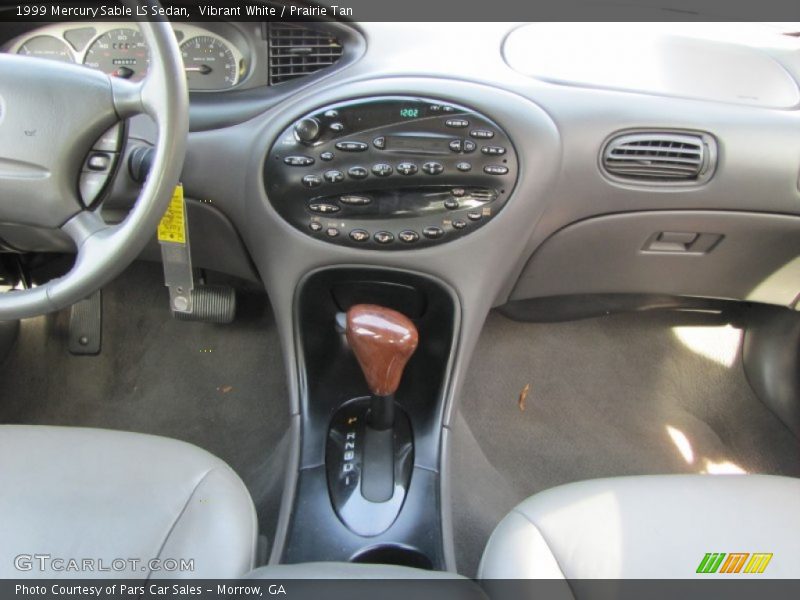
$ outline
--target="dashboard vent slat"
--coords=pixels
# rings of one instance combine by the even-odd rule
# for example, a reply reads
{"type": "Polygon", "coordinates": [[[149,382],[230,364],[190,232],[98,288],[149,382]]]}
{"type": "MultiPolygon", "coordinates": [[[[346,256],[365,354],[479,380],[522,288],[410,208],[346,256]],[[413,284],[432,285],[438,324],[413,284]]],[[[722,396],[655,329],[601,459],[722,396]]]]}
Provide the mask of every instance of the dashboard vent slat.
{"type": "Polygon", "coordinates": [[[695,183],[708,178],[713,170],[716,153],[716,147],[711,136],[697,133],[639,132],[619,135],[611,139],[604,148],[601,159],[603,169],[614,178],[639,182],[667,184],[674,183],[695,183]]]}
{"type": "Polygon", "coordinates": [[[275,85],[311,74],[334,64],[342,57],[343,47],[340,41],[331,34],[302,25],[269,22],[268,30],[269,62],[269,85],[275,85]]]}

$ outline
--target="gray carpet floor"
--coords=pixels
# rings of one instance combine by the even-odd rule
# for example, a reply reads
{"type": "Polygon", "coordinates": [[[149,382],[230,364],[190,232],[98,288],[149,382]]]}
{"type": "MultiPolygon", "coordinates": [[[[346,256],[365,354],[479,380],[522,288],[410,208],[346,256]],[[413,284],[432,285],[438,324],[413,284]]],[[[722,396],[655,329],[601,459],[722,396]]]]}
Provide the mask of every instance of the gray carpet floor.
{"type": "Polygon", "coordinates": [[[565,323],[519,323],[492,312],[475,353],[460,403],[460,413],[453,430],[452,503],[458,571],[473,577],[486,542],[495,525],[517,503],[536,492],[568,482],[599,477],[646,474],[719,472],[735,470],[800,476],[800,444],[787,428],[756,398],[747,383],[735,342],[726,365],[712,358],[706,347],[731,335],[702,328],[725,324],[715,317],[673,312],[620,315],[565,323]],[[520,392],[527,384],[531,385],[524,412],[518,406],[520,392]]]}
{"type": "Polygon", "coordinates": [[[251,492],[258,508],[262,532],[270,537],[275,525],[288,447],[284,436],[287,430],[289,409],[278,337],[265,294],[240,294],[239,315],[234,323],[226,326],[176,321],[171,317],[160,264],[136,263],[103,291],[103,344],[100,356],[73,356],[67,352],[68,312],[22,321],[18,341],[0,368],[0,423],[65,425],[108,428],[162,435],[191,442],[222,458],[236,470],[251,492]]]}

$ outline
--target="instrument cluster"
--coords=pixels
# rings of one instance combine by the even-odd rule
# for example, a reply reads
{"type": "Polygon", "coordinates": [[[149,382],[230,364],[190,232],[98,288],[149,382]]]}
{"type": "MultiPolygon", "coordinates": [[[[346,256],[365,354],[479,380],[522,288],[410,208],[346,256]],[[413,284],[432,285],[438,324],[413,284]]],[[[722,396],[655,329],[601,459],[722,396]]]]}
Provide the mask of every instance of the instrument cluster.
{"type": "MultiPolygon", "coordinates": [[[[53,60],[84,65],[116,77],[139,81],[146,76],[150,61],[149,50],[142,34],[134,23],[97,23],[89,24],[68,23],[42,27],[17,38],[6,48],[6,52],[43,59],[53,60]]],[[[248,75],[248,66],[245,54],[237,43],[206,28],[188,24],[174,24],[173,28],[181,51],[189,89],[193,91],[220,91],[237,87],[248,75]]]]}

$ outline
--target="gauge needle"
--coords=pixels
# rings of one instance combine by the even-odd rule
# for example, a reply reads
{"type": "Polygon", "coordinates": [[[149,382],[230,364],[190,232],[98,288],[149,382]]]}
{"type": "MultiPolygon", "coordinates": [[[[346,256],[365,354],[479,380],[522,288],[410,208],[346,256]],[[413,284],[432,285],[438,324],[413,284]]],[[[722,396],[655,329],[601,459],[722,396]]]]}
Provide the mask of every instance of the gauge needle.
{"type": "Polygon", "coordinates": [[[203,64],[196,67],[185,67],[185,71],[190,72],[197,72],[204,75],[210,74],[212,72],[212,68],[207,65],[203,64]]]}

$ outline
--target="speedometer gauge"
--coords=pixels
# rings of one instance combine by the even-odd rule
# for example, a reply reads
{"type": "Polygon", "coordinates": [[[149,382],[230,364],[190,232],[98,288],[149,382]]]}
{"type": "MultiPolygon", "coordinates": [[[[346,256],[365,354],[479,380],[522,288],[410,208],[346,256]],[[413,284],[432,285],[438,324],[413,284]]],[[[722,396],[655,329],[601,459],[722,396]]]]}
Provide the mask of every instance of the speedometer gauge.
{"type": "Polygon", "coordinates": [[[64,62],[74,62],[72,54],[66,43],[55,37],[48,35],[40,35],[30,39],[20,46],[16,53],[20,55],[42,58],[64,62]]]}
{"type": "Polygon", "coordinates": [[[84,61],[85,65],[102,71],[110,75],[134,81],[140,81],[145,77],[149,64],[149,53],[141,32],[127,28],[118,28],[110,31],[101,36],[92,44],[87,53],[84,61]]]}
{"type": "Polygon", "coordinates": [[[224,42],[217,38],[210,36],[197,36],[180,45],[189,88],[195,90],[220,90],[235,86],[239,79],[239,67],[232,51],[224,42]]]}

